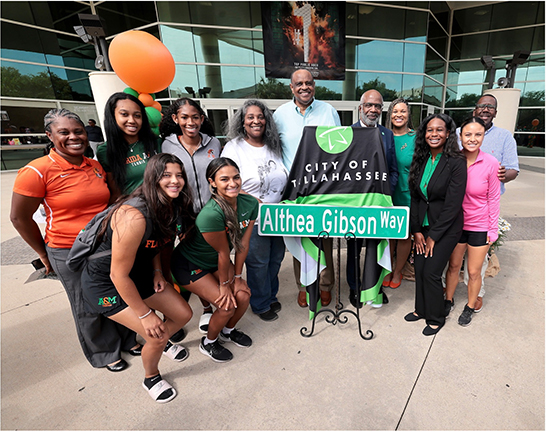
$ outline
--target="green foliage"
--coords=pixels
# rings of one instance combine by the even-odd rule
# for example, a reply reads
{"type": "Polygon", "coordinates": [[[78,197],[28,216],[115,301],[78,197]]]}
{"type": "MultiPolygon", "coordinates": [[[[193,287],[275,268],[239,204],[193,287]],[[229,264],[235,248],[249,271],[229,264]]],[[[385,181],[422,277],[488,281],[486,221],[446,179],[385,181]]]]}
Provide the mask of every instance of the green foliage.
{"type": "Polygon", "coordinates": [[[321,100],[339,100],[343,99],[341,94],[327,88],[328,87],[320,86],[316,86],[315,89],[315,95],[316,99],[321,100]]]}
{"type": "Polygon", "coordinates": [[[396,90],[387,89],[386,84],[382,82],[376,77],[374,80],[366,82],[356,88],[356,94],[358,99],[360,99],[361,95],[365,92],[369,90],[374,89],[378,91],[382,96],[384,101],[391,101],[397,98],[398,94],[396,90]]]}
{"type": "Polygon", "coordinates": [[[288,99],[292,98],[292,93],[289,86],[280,82],[273,78],[268,78],[266,82],[262,77],[260,81],[256,87],[256,97],[260,99],[288,99]]]}
{"type": "Polygon", "coordinates": [[[73,100],[73,93],[68,81],[51,72],[43,71],[36,74],[25,75],[21,74],[19,70],[13,67],[7,67],[1,66],[1,92],[2,96],[26,97],[31,98],[73,100]]]}

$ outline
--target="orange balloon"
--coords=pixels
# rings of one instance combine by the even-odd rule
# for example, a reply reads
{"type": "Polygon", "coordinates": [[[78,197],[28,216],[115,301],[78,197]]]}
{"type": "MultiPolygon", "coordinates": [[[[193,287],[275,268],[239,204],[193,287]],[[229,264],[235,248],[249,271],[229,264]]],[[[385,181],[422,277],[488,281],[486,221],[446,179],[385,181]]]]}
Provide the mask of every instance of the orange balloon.
{"type": "Polygon", "coordinates": [[[532,125],[536,127],[537,126],[539,125],[539,121],[538,119],[534,119],[532,122],[532,125]]]}
{"type": "Polygon", "coordinates": [[[161,112],[162,111],[162,107],[160,103],[156,101],[154,101],[154,102],[151,106],[161,112]]]}
{"type": "Polygon", "coordinates": [[[141,31],[130,30],[116,36],[112,41],[109,47],[109,56],[110,62],[115,72],[122,81],[130,87],[140,93],[155,93],[163,90],[169,86],[175,77],[175,65],[173,57],[164,44],[151,34],[141,31]]]}
{"type": "Polygon", "coordinates": [[[138,97],[138,99],[142,102],[145,107],[148,106],[153,106],[154,102],[155,102],[153,98],[150,94],[146,93],[141,93],[138,97]]]}

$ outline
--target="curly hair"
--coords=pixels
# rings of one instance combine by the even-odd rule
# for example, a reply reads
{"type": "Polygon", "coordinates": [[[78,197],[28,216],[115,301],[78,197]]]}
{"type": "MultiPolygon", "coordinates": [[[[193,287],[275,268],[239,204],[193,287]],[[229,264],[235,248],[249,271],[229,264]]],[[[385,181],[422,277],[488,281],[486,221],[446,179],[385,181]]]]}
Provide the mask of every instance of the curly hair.
{"type": "Polygon", "coordinates": [[[161,139],[165,139],[172,134],[180,135],[182,132],[180,126],[171,118],[178,114],[179,109],[185,105],[189,105],[195,108],[204,119],[200,127],[200,132],[212,137],[216,136],[215,135],[214,127],[199,104],[192,99],[186,97],[175,100],[169,107],[159,125],[160,135],[161,139]]]}
{"type": "Polygon", "coordinates": [[[407,100],[403,98],[398,98],[393,100],[390,105],[387,112],[386,118],[386,122],[385,127],[392,130],[392,116],[394,108],[397,104],[403,103],[407,106],[408,116],[407,128],[410,130],[410,133],[416,133],[411,131],[415,130],[414,129],[412,121],[411,112],[410,106],[407,100]]]}
{"type": "Polygon", "coordinates": [[[137,104],[141,112],[142,125],[138,133],[138,140],[144,144],[145,152],[151,156],[156,153],[157,145],[157,140],[152,131],[149,122],[143,103],[137,98],[132,95],[122,92],[118,92],[111,95],[105,106],[104,129],[105,131],[107,147],[106,152],[108,163],[111,168],[114,181],[121,192],[125,191],[126,169],[126,162],[127,156],[130,146],[115,119],[115,111],[118,101],[123,100],[129,100],[137,104]]]}
{"type": "Polygon", "coordinates": [[[262,139],[263,142],[277,157],[282,158],[282,148],[279,135],[277,129],[272,113],[264,103],[256,99],[246,99],[240,109],[238,109],[234,114],[229,121],[224,123],[224,132],[227,140],[230,140],[238,138],[244,139],[246,135],[246,131],[244,127],[245,117],[249,107],[254,106],[258,107],[262,112],[266,120],[265,129],[262,139]]]}
{"type": "Polygon", "coordinates": [[[415,196],[419,188],[419,180],[422,171],[430,154],[430,148],[425,138],[426,132],[429,122],[435,119],[439,119],[443,121],[449,134],[443,148],[443,157],[454,158],[466,158],[459,148],[456,136],[456,125],[452,118],[446,114],[442,113],[430,115],[423,120],[416,131],[415,146],[415,150],[410,168],[409,181],[410,192],[415,196]]]}

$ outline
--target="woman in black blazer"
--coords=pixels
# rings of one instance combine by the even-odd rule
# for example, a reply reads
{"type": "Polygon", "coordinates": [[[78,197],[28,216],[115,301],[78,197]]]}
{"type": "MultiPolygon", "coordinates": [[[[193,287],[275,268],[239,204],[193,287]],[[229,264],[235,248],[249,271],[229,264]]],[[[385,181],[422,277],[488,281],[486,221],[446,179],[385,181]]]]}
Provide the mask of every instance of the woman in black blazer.
{"type": "Polygon", "coordinates": [[[434,114],[427,117],[417,129],[414,155],[410,169],[409,182],[411,197],[410,223],[415,245],[415,273],[416,287],[415,310],[405,316],[405,321],[417,321],[424,318],[427,324],[422,333],[427,336],[436,334],[445,323],[445,310],[441,276],[452,252],[461,236],[463,225],[463,217],[462,204],[466,189],[467,173],[465,157],[459,149],[456,137],[456,127],[454,122],[447,114],[434,114]]]}

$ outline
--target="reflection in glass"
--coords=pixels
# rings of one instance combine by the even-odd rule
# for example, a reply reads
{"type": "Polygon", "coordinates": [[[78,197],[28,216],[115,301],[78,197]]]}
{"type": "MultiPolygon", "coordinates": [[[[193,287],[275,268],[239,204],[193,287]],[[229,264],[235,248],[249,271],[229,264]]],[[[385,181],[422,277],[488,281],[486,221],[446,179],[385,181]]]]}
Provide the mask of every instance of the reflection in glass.
{"type": "Polygon", "coordinates": [[[529,82],[525,83],[524,90],[521,95],[520,102],[520,106],[543,106],[545,103],[545,97],[544,82],[529,82]]]}
{"type": "Polygon", "coordinates": [[[425,76],[425,85],[423,91],[423,102],[430,105],[434,105],[439,107],[442,106],[442,100],[443,86],[436,83],[429,78],[425,76]]]}
{"type": "Polygon", "coordinates": [[[403,75],[402,83],[403,83],[402,91],[401,95],[409,101],[414,102],[422,102],[423,82],[423,76],[419,75],[403,75]]]}
{"type": "Polygon", "coordinates": [[[485,89],[484,85],[479,84],[477,85],[467,85],[451,87],[448,88],[448,92],[446,94],[446,107],[474,107],[479,97],[485,89]]]}
{"type": "MultiPolygon", "coordinates": [[[[156,10],[154,2],[150,1],[106,1],[102,2],[96,2],[96,13],[100,16],[104,23],[107,36],[112,36],[128,30],[139,28],[145,25],[157,22],[156,10]]],[[[150,33],[159,38],[157,27],[142,29],[150,33]]]]}
{"type": "Polygon", "coordinates": [[[357,61],[356,66],[357,69],[390,71],[403,71],[404,47],[403,43],[381,41],[369,40],[364,41],[358,41],[356,48],[356,57],[357,61]]]}
{"type": "MultiPolygon", "coordinates": [[[[1,68],[1,95],[5,96],[35,98],[50,99],[55,99],[55,93],[53,89],[52,80],[47,67],[24,64],[3,61],[1,68]]],[[[65,79],[67,89],[69,94],[68,84],[65,79]]],[[[71,99],[70,96],[64,99],[71,99]]],[[[61,80],[63,78],[56,76],[61,80]]]]}
{"type": "Polygon", "coordinates": [[[176,70],[174,79],[169,88],[171,98],[194,97],[193,95],[188,92],[185,88],[190,86],[197,93],[199,88],[197,66],[193,65],[176,65],[176,70]]]}
{"type": "Polygon", "coordinates": [[[436,21],[431,15],[429,18],[429,26],[427,42],[442,56],[445,58],[447,57],[447,42],[448,40],[446,32],[436,21]]]}
{"type": "Polygon", "coordinates": [[[545,109],[518,109],[518,117],[516,123],[516,131],[524,132],[544,132],[545,130],[544,124],[545,118],[545,109]]]}
{"type": "Polygon", "coordinates": [[[187,27],[177,27],[161,25],[160,28],[161,36],[161,40],[163,43],[169,50],[175,62],[195,62],[196,59],[191,29],[187,27]]]}
{"type": "Polygon", "coordinates": [[[357,84],[355,100],[359,100],[362,94],[369,89],[375,89],[381,93],[384,101],[391,101],[398,97],[402,90],[402,79],[403,75],[399,74],[368,73],[367,73],[358,72],[357,77],[357,84]]]}
{"type": "Polygon", "coordinates": [[[441,58],[431,49],[427,46],[427,52],[425,68],[425,72],[429,77],[433,78],[442,84],[444,82],[445,68],[445,61],[441,58]]]}

